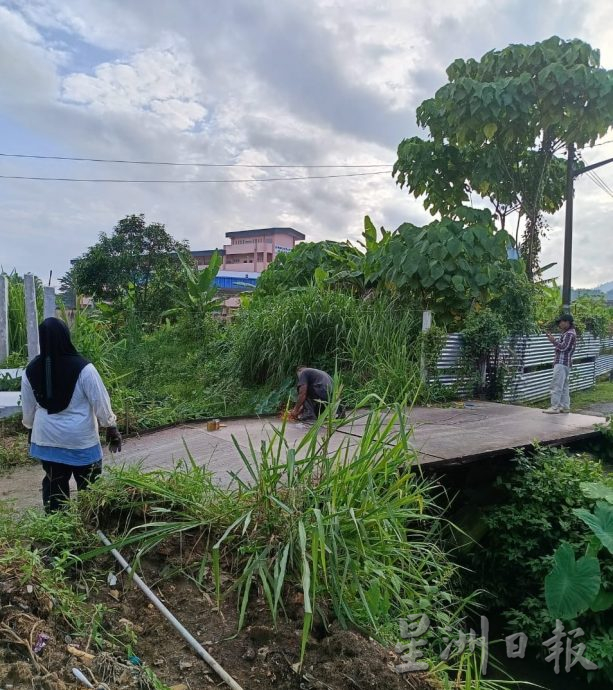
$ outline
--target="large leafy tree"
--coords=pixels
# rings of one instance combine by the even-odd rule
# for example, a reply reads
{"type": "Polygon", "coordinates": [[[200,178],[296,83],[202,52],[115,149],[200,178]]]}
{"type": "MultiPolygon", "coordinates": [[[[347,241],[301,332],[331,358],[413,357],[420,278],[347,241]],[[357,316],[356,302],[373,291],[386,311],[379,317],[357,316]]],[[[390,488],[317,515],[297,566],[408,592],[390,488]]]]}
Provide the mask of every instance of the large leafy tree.
{"type": "Polygon", "coordinates": [[[448,82],[417,109],[417,123],[428,130],[429,138],[414,137],[400,142],[394,173],[398,183],[417,197],[424,197],[426,207],[433,213],[448,214],[468,200],[473,192],[490,201],[503,230],[509,214],[517,211],[525,226],[521,248],[529,276],[536,274],[541,236],[545,229],[543,214],[557,211],[565,200],[565,151],[571,143],[580,148],[593,144],[613,123],[613,71],[601,69],[599,52],[581,40],[564,41],[555,36],[535,45],[511,45],[502,50],[488,52],[479,60],[455,60],[447,69],[448,82]]]}
{"type": "Polygon", "coordinates": [[[422,227],[404,223],[373,251],[368,263],[371,268],[367,277],[369,284],[381,283],[387,288],[401,293],[407,292],[416,296],[422,308],[433,310],[442,322],[460,316],[475,302],[487,303],[492,296],[500,280],[501,272],[509,270],[512,264],[508,259],[508,248],[511,242],[507,234],[496,231],[489,211],[461,207],[453,211],[454,218],[446,217],[422,227]]]}
{"type": "Polygon", "coordinates": [[[62,284],[81,294],[87,294],[106,301],[128,301],[138,316],[147,319],[155,319],[171,306],[171,293],[167,285],[180,285],[185,283],[185,276],[177,252],[189,252],[187,244],[178,242],[167,232],[164,225],[159,223],[146,223],[144,214],[127,216],[118,222],[111,234],[101,233],[98,242],[74,262],[73,268],[62,280],[62,284]]]}

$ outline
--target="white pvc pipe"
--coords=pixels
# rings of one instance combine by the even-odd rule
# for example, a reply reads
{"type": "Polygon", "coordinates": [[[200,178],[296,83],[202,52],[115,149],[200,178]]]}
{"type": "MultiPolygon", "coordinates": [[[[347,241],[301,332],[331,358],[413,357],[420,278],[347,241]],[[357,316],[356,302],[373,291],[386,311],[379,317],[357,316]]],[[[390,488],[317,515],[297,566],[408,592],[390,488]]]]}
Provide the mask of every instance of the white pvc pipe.
{"type": "MultiPolygon", "coordinates": [[[[111,553],[126,571],[131,574],[134,581],[151,602],[173,626],[196,652],[217,674],[232,690],[243,690],[243,688],[231,677],[184,627],[176,618],[156,596],[144,582],[132,569],[128,563],[116,549],[111,548],[111,553]]],[[[107,547],[112,547],[111,543],[102,531],[98,529],[97,536],[107,547]]]]}

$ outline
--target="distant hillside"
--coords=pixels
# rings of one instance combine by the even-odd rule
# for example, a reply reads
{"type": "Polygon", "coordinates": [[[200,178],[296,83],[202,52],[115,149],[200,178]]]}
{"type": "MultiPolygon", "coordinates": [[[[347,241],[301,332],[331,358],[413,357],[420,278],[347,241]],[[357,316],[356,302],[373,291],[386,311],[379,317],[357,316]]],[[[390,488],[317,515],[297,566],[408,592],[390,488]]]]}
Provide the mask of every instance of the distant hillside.
{"type": "Polygon", "coordinates": [[[611,281],[598,286],[594,288],[587,288],[571,289],[571,299],[574,300],[581,296],[597,296],[604,295],[607,301],[613,301],[613,281],[611,281]]]}

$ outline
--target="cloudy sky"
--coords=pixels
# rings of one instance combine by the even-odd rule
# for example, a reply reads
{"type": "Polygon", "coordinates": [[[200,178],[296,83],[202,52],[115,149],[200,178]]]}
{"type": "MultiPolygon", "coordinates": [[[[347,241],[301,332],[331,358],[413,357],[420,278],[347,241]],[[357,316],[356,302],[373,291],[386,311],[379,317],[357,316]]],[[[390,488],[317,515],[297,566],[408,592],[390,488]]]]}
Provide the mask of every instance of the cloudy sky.
{"type": "MultiPolygon", "coordinates": [[[[478,0],[461,4],[438,0],[224,0],[0,0],[0,152],[129,160],[301,165],[382,164],[381,171],[390,168],[400,139],[416,134],[415,107],[445,82],[444,68],[456,57],[475,57],[513,42],[533,42],[556,34],[565,38],[578,37],[601,49],[603,66],[613,69],[613,6],[600,0],[478,0]]],[[[59,277],[67,270],[70,258],[78,255],[126,214],[144,212],[148,220],[162,221],[177,239],[188,239],[194,249],[220,246],[226,231],[257,227],[292,225],[313,240],[358,238],[364,214],[370,214],[376,224],[395,229],[403,221],[428,222],[429,215],[386,174],[300,181],[200,184],[129,184],[0,180],[0,266],[59,277]]],[[[161,167],[9,158],[0,157],[0,175],[138,179],[247,179],[285,176],[326,175],[353,170],[307,169],[161,167]]],[[[574,285],[591,286],[613,278],[613,243],[610,238],[613,199],[587,179],[577,182],[574,285]]],[[[561,262],[563,211],[551,219],[552,230],[545,244],[544,260],[561,262]]],[[[584,156],[588,160],[613,156],[613,146],[604,145],[584,156]]],[[[599,173],[613,188],[613,165],[599,173]]]]}

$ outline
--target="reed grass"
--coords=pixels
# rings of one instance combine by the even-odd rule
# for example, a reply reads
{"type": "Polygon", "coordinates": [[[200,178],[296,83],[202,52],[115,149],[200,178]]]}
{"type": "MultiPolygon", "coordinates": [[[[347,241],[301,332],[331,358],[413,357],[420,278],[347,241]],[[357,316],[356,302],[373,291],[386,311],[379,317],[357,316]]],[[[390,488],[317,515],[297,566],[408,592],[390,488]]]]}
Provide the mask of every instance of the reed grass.
{"type": "MultiPolygon", "coordinates": [[[[436,502],[441,489],[419,474],[401,408],[388,409],[380,406],[369,412],[356,411],[343,420],[334,419],[338,399],[294,447],[289,444],[285,425],[273,432],[269,441],[256,448],[251,442],[245,448],[235,444],[243,463],[243,472],[233,475],[230,488],[221,488],[206,469],[198,466],[190,455],[173,470],[143,473],[133,468],[112,470],[110,477],[91,487],[91,491],[81,498],[88,510],[96,512],[102,506],[137,512],[147,507],[147,523],[134,527],[116,542],[119,547],[136,544],[141,555],[165,539],[188,532],[204,533],[209,547],[197,572],[204,573],[209,566],[218,598],[222,597],[222,571],[229,571],[234,578],[239,611],[239,627],[244,624],[251,596],[256,590],[264,597],[274,623],[284,613],[297,589],[301,592],[303,623],[302,649],[303,653],[315,618],[326,624],[332,617],[345,626],[355,626],[381,639],[389,636],[397,618],[413,613],[418,606],[427,606],[429,615],[442,626],[454,623],[467,605],[452,592],[457,571],[442,547],[441,531],[445,523],[436,502]],[[359,424],[361,437],[340,433],[349,430],[359,424]]],[[[80,558],[91,558],[105,551],[97,548],[80,558]]]]}

